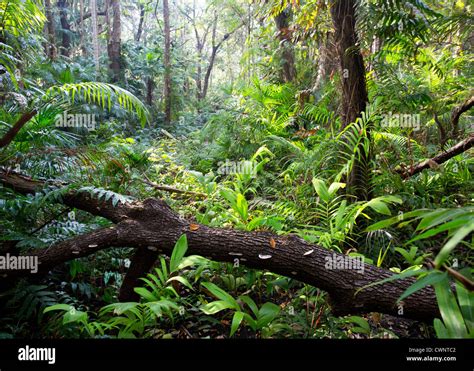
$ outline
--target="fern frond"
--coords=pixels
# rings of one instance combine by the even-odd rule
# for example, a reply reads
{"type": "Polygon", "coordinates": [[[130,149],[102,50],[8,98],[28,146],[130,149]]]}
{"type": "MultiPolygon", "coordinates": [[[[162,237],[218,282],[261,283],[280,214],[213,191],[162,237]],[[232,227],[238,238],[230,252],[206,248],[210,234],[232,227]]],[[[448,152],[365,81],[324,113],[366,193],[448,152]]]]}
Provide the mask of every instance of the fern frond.
{"type": "Polygon", "coordinates": [[[120,202],[121,204],[125,204],[134,200],[132,197],[122,195],[118,193],[112,191],[94,187],[90,186],[87,187],[83,187],[78,190],[82,192],[84,191],[89,193],[92,197],[96,197],[99,201],[102,197],[106,201],[111,200],[114,207],[120,202]]]}
{"type": "Polygon", "coordinates": [[[45,91],[45,99],[57,96],[62,96],[74,103],[76,98],[81,99],[88,103],[95,104],[104,109],[111,111],[113,101],[117,102],[121,107],[130,112],[135,112],[139,118],[143,126],[148,120],[149,112],[142,102],[136,97],[125,89],[112,84],[97,82],[85,82],[81,83],[58,85],[54,86],[45,91]]]}

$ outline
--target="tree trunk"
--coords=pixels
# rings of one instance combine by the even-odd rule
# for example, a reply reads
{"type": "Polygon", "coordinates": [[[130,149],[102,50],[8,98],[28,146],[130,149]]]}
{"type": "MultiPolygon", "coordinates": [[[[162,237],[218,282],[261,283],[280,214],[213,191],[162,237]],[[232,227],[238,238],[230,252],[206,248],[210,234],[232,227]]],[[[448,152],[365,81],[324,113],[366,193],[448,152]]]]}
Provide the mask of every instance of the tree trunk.
{"type": "MultiPolygon", "coordinates": [[[[342,116],[343,128],[356,120],[366,108],[368,97],[366,86],[364,62],[358,44],[358,40],[356,32],[356,0],[332,0],[331,7],[331,14],[335,32],[335,38],[338,56],[340,63],[342,86],[342,116]]],[[[355,160],[350,174],[347,180],[348,185],[347,190],[359,200],[367,200],[371,198],[370,185],[370,153],[366,153],[360,146],[360,156],[355,160]]],[[[367,135],[370,140],[370,132],[367,127],[367,135]]]]}
{"type": "Polygon", "coordinates": [[[45,46],[45,50],[46,54],[50,60],[54,60],[56,57],[56,48],[55,35],[54,18],[52,14],[51,0],[45,0],[45,15],[47,20],[45,28],[47,34],[45,46]]]}
{"type": "Polygon", "coordinates": [[[326,32],[323,38],[320,42],[318,50],[319,54],[318,64],[318,68],[315,83],[312,89],[317,94],[328,78],[337,67],[336,60],[337,62],[337,57],[333,51],[332,38],[332,33],[326,32]]]}
{"type": "Polygon", "coordinates": [[[121,81],[121,19],[120,0],[110,0],[110,4],[112,11],[112,27],[109,40],[108,47],[108,52],[112,82],[116,83],[121,81]]]}
{"type": "Polygon", "coordinates": [[[215,60],[217,54],[218,48],[219,47],[215,46],[212,49],[211,55],[209,61],[209,62],[204,79],[204,82],[202,90],[201,99],[205,99],[207,95],[209,87],[209,85],[211,74],[212,71],[214,66],[215,60]]]}
{"type": "Polygon", "coordinates": [[[282,81],[286,83],[294,81],[296,77],[296,73],[294,52],[291,37],[291,33],[289,29],[289,23],[292,14],[291,7],[286,7],[279,15],[275,17],[275,22],[278,29],[278,37],[280,41],[280,47],[279,45],[282,60],[281,77],[282,81]]]}
{"type": "MultiPolygon", "coordinates": [[[[144,275],[159,253],[170,254],[178,238],[184,233],[188,237],[188,254],[197,254],[216,261],[233,262],[238,258],[240,264],[257,269],[267,269],[279,274],[294,278],[329,292],[333,312],[337,315],[371,312],[378,312],[400,315],[400,306],[396,304],[397,299],[415,280],[411,279],[398,280],[367,288],[356,294],[357,290],[370,284],[392,276],[392,272],[367,264],[363,264],[363,270],[347,269],[330,269],[327,264],[329,258],[343,259],[344,255],[311,244],[294,235],[278,235],[268,232],[246,232],[232,229],[210,228],[182,218],[161,200],[149,199],[142,202],[138,201],[113,206],[112,200],[100,200],[86,192],[71,191],[62,197],[63,204],[109,219],[116,226],[99,229],[30,253],[37,255],[40,263],[39,274],[46,274],[54,267],[64,262],[89,255],[106,248],[115,247],[134,247],[143,250],[135,255],[133,268],[120,294],[122,299],[127,300],[133,296],[133,289],[140,274],[144,275]]],[[[405,299],[403,303],[403,317],[428,320],[439,316],[435,293],[431,287],[426,287],[405,299]]],[[[0,169],[0,183],[22,194],[33,193],[46,186],[43,182],[0,169]]],[[[2,284],[14,284],[20,277],[29,274],[24,271],[9,271],[3,274],[2,284]]],[[[56,184],[59,188],[65,184],[56,184]]]]}
{"type": "Polygon", "coordinates": [[[80,17],[79,19],[80,23],[78,27],[79,35],[80,33],[79,49],[81,52],[82,56],[87,56],[87,48],[85,47],[84,40],[85,27],[84,26],[84,0],[80,0],[79,4],[80,12],[80,17]]]}
{"type": "Polygon", "coordinates": [[[172,93],[171,78],[172,74],[171,67],[171,46],[170,25],[170,21],[169,4],[168,0],[163,0],[163,9],[164,31],[165,44],[164,47],[164,66],[165,70],[164,81],[164,110],[165,116],[164,120],[165,124],[170,124],[171,120],[171,97],[172,93]]]}
{"type": "Polygon", "coordinates": [[[68,19],[68,4],[67,0],[59,0],[58,3],[59,12],[62,31],[62,46],[60,50],[61,55],[68,57],[70,56],[71,40],[70,34],[71,30],[70,29],[70,25],[68,19]]]}
{"type": "Polygon", "coordinates": [[[342,111],[343,125],[345,126],[355,121],[362,111],[365,111],[368,98],[366,86],[364,62],[358,44],[358,40],[355,27],[356,21],[355,10],[356,12],[356,0],[332,0],[331,9],[331,14],[334,28],[337,51],[340,63],[342,86],[343,99],[342,104],[342,111]]]}
{"type": "Polygon", "coordinates": [[[218,52],[222,46],[225,41],[241,27],[244,25],[243,23],[233,30],[225,34],[220,41],[216,45],[216,41],[217,23],[218,19],[216,15],[214,20],[212,32],[212,49],[211,54],[204,79],[204,81],[201,95],[201,99],[205,99],[207,95],[210,82],[211,75],[215,62],[216,57],[218,52]]]}
{"type": "Polygon", "coordinates": [[[98,38],[97,9],[97,5],[96,0],[90,0],[91,13],[92,31],[92,37],[93,53],[95,70],[96,78],[98,77],[99,73],[100,66],[99,59],[99,42],[98,38]]]}
{"type": "Polygon", "coordinates": [[[152,78],[151,77],[147,77],[146,80],[146,102],[148,106],[151,106],[153,103],[153,98],[154,82],[152,78]]]}
{"type": "Polygon", "coordinates": [[[468,111],[473,107],[474,107],[474,95],[466,99],[464,103],[459,106],[455,107],[452,111],[451,116],[451,137],[456,139],[458,132],[459,120],[462,114],[468,111]]]}
{"type": "Polygon", "coordinates": [[[139,4],[140,14],[139,18],[139,22],[137,32],[135,38],[135,42],[139,44],[140,40],[143,30],[143,26],[145,17],[145,8],[143,4],[139,4]]]}

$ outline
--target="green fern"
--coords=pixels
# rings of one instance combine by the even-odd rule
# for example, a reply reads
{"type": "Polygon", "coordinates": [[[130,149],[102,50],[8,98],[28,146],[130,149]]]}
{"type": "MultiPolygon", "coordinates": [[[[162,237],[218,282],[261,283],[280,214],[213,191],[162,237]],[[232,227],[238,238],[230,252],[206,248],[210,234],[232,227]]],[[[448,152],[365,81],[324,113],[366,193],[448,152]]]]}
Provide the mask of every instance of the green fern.
{"type": "Polygon", "coordinates": [[[90,104],[96,104],[104,109],[111,110],[113,101],[115,101],[122,107],[128,111],[136,113],[143,125],[147,122],[149,114],[148,110],[141,101],[128,91],[115,85],[98,82],[85,82],[81,83],[67,84],[54,86],[46,90],[44,98],[47,99],[57,96],[63,96],[70,100],[71,104],[75,102],[76,98],[81,99],[90,104]]]}
{"type": "Polygon", "coordinates": [[[112,191],[94,187],[92,186],[88,186],[86,187],[82,187],[77,191],[82,192],[87,192],[93,197],[97,197],[97,201],[103,198],[105,202],[111,200],[113,207],[117,206],[120,201],[121,204],[125,204],[133,201],[132,197],[119,194],[112,191]]]}

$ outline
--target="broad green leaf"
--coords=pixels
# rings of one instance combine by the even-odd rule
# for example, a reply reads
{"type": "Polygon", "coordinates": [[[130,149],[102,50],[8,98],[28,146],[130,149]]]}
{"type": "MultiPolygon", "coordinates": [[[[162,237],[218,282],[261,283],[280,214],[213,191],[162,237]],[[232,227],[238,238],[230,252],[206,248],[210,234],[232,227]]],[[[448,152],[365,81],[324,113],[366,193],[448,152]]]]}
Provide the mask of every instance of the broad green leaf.
{"type": "Polygon", "coordinates": [[[263,304],[259,310],[257,318],[257,327],[260,328],[267,326],[279,313],[280,311],[280,307],[273,303],[267,302],[263,304]]]}
{"type": "Polygon", "coordinates": [[[134,288],[134,291],[143,298],[148,301],[156,301],[160,298],[158,298],[151,293],[150,291],[145,288],[141,287],[138,287],[134,288]]]}
{"type": "Polygon", "coordinates": [[[179,264],[176,270],[180,270],[186,268],[190,266],[196,266],[196,265],[200,266],[209,264],[209,260],[201,256],[197,255],[193,255],[185,257],[184,257],[179,264]]]}
{"type": "Polygon", "coordinates": [[[450,337],[455,338],[463,338],[467,337],[467,330],[461,313],[455,297],[452,291],[449,283],[449,279],[446,279],[434,285],[437,299],[442,319],[450,337]]]}
{"type": "Polygon", "coordinates": [[[239,327],[244,317],[244,313],[239,311],[236,311],[234,314],[232,321],[230,335],[232,337],[239,327]]]}
{"type": "Polygon", "coordinates": [[[88,317],[87,313],[82,311],[72,309],[66,312],[65,313],[63,319],[63,324],[78,322],[83,323],[87,323],[88,317]]]}
{"type": "Polygon", "coordinates": [[[350,316],[346,318],[346,321],[350,323],[354,323],[358,325],[358,327],[356,327],[352,328],[353,331],[368,334],[370,334],[370,326],[367,320],[359,316],[350,316]]]}
{"type": "Polygon", "coordinates": [[[429,229],[426,231],[418,235],[406,242],[407,244],[419,240],[431,237],[442,232],[451,230],[461,226],[469,223],[470,219],[468,218],[459,218],[443,224],[442,225],[437,227],[438,228],[429,229]]]}
{"type": "Polygon", "coordinates": [[[325,183],[321,179],[313,178],[312,181],[313,186],[321,200],[327,203],[328,202],[330,201],[330,195],[325,183]]]}
{"type": "Polygon", "coordinates": [[[388,208],[387,204],[378,198],[375,198],[366,203],[366,206],[371,208],[378,213],[385,215],[391,215],[390,209],[388,208]]]}
{"type": "Polygon", "coordinates": [[[163,274],[164,281],[166,281],[169,277],[166,261],[163,257],[160,258],[161,266],[161,270],[163,274]]]}
{"type": "Polygon", "coordinates": [[[229,189],[225,188],[224,188],[220,190],[220,192],[221,196],[225,198],[233,208],[235,208],[236,202],[236,196],[235,192],[229,189]]]}
{"type": "Polygon", "coordinates": [[[455,218],[460,216],[472,214],[473,216],[473,211],[467,210],[464,208],[457,209],[439,209],[434,211],[423,217],[418,226],[417,225],[417,230],[429,229],[444,222],[455,218]]]}
{"type": "MultiPolygon", "coordinates": [[[[474,292],[468,291],[460,281],[456,281],[456,290],[457,296],[461,311],[467,326],[469,332],[474,330],[474,292]]],[[[466,273],[465,275],[467,278],[472,280],[472,276],[469,271],[469,269],[465,269],[466,273]]],[[[464,272],[458,272],[462,274],[464,272]]]]}
{"type": "Polygon", "coordinates": [[[418,219],[421,215],[426,214],[427,210],[422,208],[421,210],[417,210],[401,214],[385,220],[376,223],[366,228],[366,231],[373,231],[386,228],[394,224],[400,223],[400,222],[408,220],[410,223],[418,219]],[[409,220],[413,217],[414,219],[409,220]]]}
{"type": "Polygon", "coordinates": [[[345,183],[335,182],[329,186],[328,192],[331,198],[332,197],[333,197],[336,192],[341,188],[345,188],[346,184],[345,183]]]}
{"type": "Polygon", "coordinates": [[[170,310],[173,309],[177,311],[179,310],[179,308],[177,304],[172,301],[164,299],[158,301],[146,303],[145,305],[157,316],[161,316],[163,312],[168,312],[166,313],[171,314],[170,310]]]}
{"type": "Polygon", "coordinates": [[[236,203],[237,211],[241,217],[243,221],[246,221],[248,218],[248,205],[247,201],[243,195],[239,193],[237,196],[236,203]]]}
{"type": "Polygon", "coordinates": [[[74,308],[73,306],[66,304],[54,304],[56,305],[49,306],[44,309],[43,313],[47,313],[47,312],[60,310],[65,311],[69,311],[74,308]]]}
{"type": "Polygon", "coordinates": [[[187,279],[181,276],[176,276],[169,278],[167,282],[175,281],[179,282],[185,286],[193,290],[193,288],[191,284],[189,283],[187,279]]]}
{"type": "Polygon", "coordinates": [[[443,323],[440,319],[436,318],[433,323],[437,338],[442,339],[448,339],[449,337],[448,331],[447,330],[443,323]]]}
{"type": "Polygon", "coordinates": [[[440,267],[446,260],[453,249],[470,233],[474,230],[474,219],[472,222],[465,226],[458,229],[454,234],[442,248],[436,257],[434,262],[436,267],[440,267]]]}
{"type": "Polygon", "coordinates": [[[126,302],[122,303],[114,303],[101,308],[100,313],[100,315],[107,314],[105,313],[112,312],[117,315],[120,315],[134,308],[139,304],[135,302],[126,302]]]}
{"type": "Polygon", "coordinates": [[[249,296],[246,295],[238,297],[246,304],[247,304],[257,318],[258,315],[258,307],[254,300],[249,297],[249,296]]]}
{"type": "Polygon", "coordinates": [[[203,282],[202,285],[203,286],[213,295],[219,299],[228,303],[236,310],[240,310],[240,307],[236,300],[229,294],[225,291],[214,284],[209,282],[203,282]]]}
{"type": "Polygon", "coordinates": [[[247,325],[251,327],[253,331],[257,331],[259,329],[257,325],[257,321],[251,317],[248,313],[244,313],[244,319],[247,325]]]}
{"type": "Polygon", "coordinates": [[[182,260],[188,248],[187,238],[185,234],[183,234],[178,240],[176,243],[171,256],[170,261],[170,272],[175,272],[178,268],[178,267],[182,260]]]}
{"type": "Polygon", "coordinates": [[[235,308],[232,304],[228,302],[223,300],[218,300],[220,301],[214,301],[201,306],[200,309],[202,311],[206,314],[211,315],[219,312],[226,309],[235,309],[235,308]]]}

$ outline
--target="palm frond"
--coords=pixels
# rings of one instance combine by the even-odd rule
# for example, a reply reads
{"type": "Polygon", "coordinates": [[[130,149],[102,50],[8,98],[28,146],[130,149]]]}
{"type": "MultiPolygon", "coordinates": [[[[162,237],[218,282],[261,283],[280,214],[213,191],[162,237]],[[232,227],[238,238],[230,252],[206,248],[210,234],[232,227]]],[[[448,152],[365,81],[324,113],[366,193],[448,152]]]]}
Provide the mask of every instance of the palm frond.
{"type": "Polygon", "coordinates": [[[81,99],[90,104],[95,104],[104,109],[112,110],[114,100],[123,108],[130,112],[135,112],[143,126],[148,120],[149,112],[143,103],[136,97],[125,89],[112,84],[97,82],[83,82],[78,83],[59,85],[54,86],[46,90],[45,95],[45,99],[55,97],[59,95],[69,99],[71,103],[76,102],[76,98],[81,99]]]}

